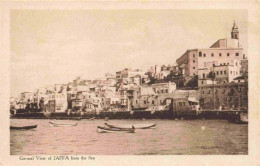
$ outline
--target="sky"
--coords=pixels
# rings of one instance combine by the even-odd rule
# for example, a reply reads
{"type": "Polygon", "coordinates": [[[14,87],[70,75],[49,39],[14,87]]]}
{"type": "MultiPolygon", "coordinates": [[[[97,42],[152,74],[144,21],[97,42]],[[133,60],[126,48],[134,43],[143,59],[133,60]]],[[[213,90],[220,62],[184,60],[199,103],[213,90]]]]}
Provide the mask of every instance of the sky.
{"type": "Polygon", "coordinates": [[[68,83],[78,76],[80,76],[84,79],[104,78],[104,74],[109,72],[115,74],[115,72],[126,68],[141,69],[145,71],[152,66],[156,65],[161,65],[176,64],[176,59],[183,55],[187,49],[202,48],[209,48],[216,40],[229,37],[234,20],[235,20],[240,32],[240,43],[247,52],[247,10],[11,10],[10,36],[11,46],[10,72],[11,96],[15,96],[24,91],[30,91],[48,85],[63,83],[68,83]]]}

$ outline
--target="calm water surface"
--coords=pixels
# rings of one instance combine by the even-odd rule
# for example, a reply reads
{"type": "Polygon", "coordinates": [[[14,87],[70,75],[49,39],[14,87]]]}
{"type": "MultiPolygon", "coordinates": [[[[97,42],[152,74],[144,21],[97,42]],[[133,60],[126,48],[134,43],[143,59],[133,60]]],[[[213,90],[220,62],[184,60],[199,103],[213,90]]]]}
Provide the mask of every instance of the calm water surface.
{"type": "Polygon", "coordinates": [[[74,155],[81,154],[88,155],[92,154],[111,155],[157,155],[170,154],[174,155],[181,154],[231,154],[248,154],[248,125],[240,125],[229,123],[224,120],[137,120],[113,120],[107,121],[112,124],[133,123],[150,123],[157,122],[158,125],[156,129],[138,130],[134,133],[97,133],[97,126],[104,126],[104,120],[96,120],[92,121],[88,120],[75,121],[67,120],[57,120],[58,123],[68,122],[70,123],[74,122],[79,124],[75,127],[53,127],[49,125],[50,121],[54,122],[56,120],[43,120],[11,119],[11,125],[27,125],[36,124],[39,126],[35,129],[24,131],[10,130],[10,143],[11,155],[58,155],[67,154],[74,155]]]}

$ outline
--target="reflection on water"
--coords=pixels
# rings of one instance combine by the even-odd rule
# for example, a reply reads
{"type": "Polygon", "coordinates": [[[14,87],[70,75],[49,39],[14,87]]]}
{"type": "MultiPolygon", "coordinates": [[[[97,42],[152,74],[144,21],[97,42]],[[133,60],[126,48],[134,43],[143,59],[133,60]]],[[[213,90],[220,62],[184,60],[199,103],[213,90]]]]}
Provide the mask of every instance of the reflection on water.
{"type": "MultiPolygon", "coordinates": [[[[144,120],[111,120],[108,122],[112,124],[121,123],[148,123],[157,122],[158,125],[156,129],[138,130],[134,133],[97,133],[97,125],[103,126],[105,120],[96,120],[92,121],[88,120],[75,121],[79,124],[75,127],[53,127],[49,125],[49,120],[43,120],[11,119],[11,125],[25,125],[36,124],[39,126],[35,129],[24,131],[10,130],[10,143],[11,155],[16,155],[20,154],[25,155],[38,155],[42,154],[51,155],[57,155],[68,154],[73,155],[82,154],[87,155],[91,154],[114,155],[134,155],[177,154],[248,154],[248,125],[240,125],[229,123],[223,120],[207,120],[203,121],[199,120],[144,120]]],[[[57,123],[70,122],[74,121],[58,120],[57,123]]]]}

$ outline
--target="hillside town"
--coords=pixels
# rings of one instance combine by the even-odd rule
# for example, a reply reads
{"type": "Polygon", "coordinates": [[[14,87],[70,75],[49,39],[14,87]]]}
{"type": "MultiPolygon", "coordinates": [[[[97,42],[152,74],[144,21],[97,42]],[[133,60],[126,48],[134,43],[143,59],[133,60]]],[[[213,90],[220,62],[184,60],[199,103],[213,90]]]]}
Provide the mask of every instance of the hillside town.
{"type": "Polygon", "coordinates": [[[48,85],[38,88],[33,92],[22,92],[19,96],[10,98],[10,108],[11,114],[30,112],[101,112],[141,111],[160,111],[172,109],[177,111],[200,110],[234,110],[247,109],[248,105],[248,60],[243,48],[240,43],[239,36],[239,29],[234,21],[231,33],[231,37],[227,38],[219,39],[208,48],[190,48],[174,62],[168,65],[156,65],[151,67],[145,71],[138,69],[125,68],[115,73],[105,73],[104,78],[92,80],[84,79],[79,76],[70,82],[63,84],[48,85]]]}

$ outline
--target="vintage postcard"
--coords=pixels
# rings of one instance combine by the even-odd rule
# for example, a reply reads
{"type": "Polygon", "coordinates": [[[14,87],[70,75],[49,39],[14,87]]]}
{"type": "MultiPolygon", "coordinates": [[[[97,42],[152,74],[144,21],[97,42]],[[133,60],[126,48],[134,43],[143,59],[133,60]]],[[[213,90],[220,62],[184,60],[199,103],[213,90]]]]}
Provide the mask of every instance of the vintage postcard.
{"type": "Polygon", "coordinates": [[[2,123],[1,131],[3,148],[0,157],[0,165],[26,165],[30,164],[45,165],[152,165],[224,165],[228,164],[243,165],[260,165],[259,156],[259,95],[259,3],[254,1],[204,2],[169,1],[153,2],[120,2],[108,1],[104,2],[84,1],[65,2],[59,1],[34,2],[30,1],[18,2],[4,1],[1,10],[1,69],[2,91],[1,97],[2,123]]]}

